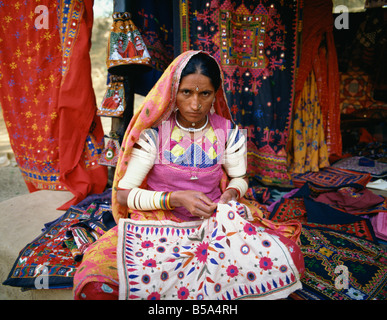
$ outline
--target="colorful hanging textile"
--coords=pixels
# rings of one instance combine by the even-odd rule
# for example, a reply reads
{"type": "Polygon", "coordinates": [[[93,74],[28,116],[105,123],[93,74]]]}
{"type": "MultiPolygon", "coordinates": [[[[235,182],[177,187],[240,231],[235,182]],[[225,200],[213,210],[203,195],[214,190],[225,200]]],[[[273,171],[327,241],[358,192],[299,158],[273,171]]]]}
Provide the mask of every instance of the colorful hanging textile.
{"type": "Polygon", "coordinates": [[[326,142],[317,88],[314,72],[311,72],[306,81],[300,97],[296,103],[293,112],[293,124],[289,141],[289,150],[288,154],[290,167],[290,171],[293,173],[317,172],[322,168],[330,166],[328,159],[329,156],[326,142]]]}
{"type": "Polygon", "coordinates": [[[2,2],[0,6],[0,19],[2,26],[0,60],[0,84],[1,90],[0,101],[15,158],[30,192],[41,189],[68,190],[74,194],[75,198],[61,208],[64,209],[84,198],[87,194],[104,190],[107,180],[107,168],[98,165],[98,158],[103,146],[103,132],[101,123],[96,114],[95,98],[91,81],[91,69],[89,53],[92,22],[92,1],[55,1],[43,0],[38,2],[2,2]]]}
{"type": "Polygon", "coordinates": [[[333,25],[332,2],[323,0],[309,0],[304,2],[302,26],[302,42],[300,58],[295,85],[295,105],[301,97],[304,85],[313,69],[316,80],[326,139],[329,154],[341,155],[342,151],[340,124],[339,80],[338,64],[336,51],[333,34],[333,25]]]}
{"type": "Polygon", "coordinates": [[[179,16],[174,16],[174,12],[173,8],[179,1],[167,0],[169,1],[149,0],[144,0],[140,1],[130,1],[130,8],[133,22],[139,31],[151,57],[152,70],[148,72],[136,75],[136,78],[133,84],[133,89],[135,93],[146,96],[168,66],[179,53],[178,47],[175,51],[174,34],[176,29],[178,29],[178,25],[175,25],[174,20],[179,16]]]}
{"type": "Polygon", "coordinates": [[[218,61],[224,71],[226,96],[235,122],[248,131],[248,172],[262,183],[272,185],[291,185],[291,179],[287,169],[286,148],[290,129],[296,54],[296,48],[301,5],[298,1],[273,2],[264,0],[260,1],[232,1],[228,0],[216,1],[180,0],[180,37],[181,50],[198,49],[210,52],[218,61]]]}

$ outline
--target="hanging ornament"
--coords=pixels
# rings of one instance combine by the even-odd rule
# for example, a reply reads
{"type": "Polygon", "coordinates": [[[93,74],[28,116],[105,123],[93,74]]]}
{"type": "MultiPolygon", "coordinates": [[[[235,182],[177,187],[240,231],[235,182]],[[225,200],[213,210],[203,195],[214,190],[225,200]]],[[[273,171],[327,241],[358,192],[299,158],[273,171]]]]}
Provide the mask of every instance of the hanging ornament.
{"type": "Polygon", "coordinates": [[[97,111],[97,115],[100,116],[118,117],[122,117],[123,114],[126,107],[125,93],[124,86],[124,77],[118,76],[109,76],[109,81],[108,86],[103,99],[97,111]]]}
{"type": "Polygon", "coordinates": [[[110,74],[120,75],[124,76],[133,73],[150,71],[152,67],[150,55],[139,31],[132,21],[130,13],[126,12],[117,12],[112,14],[113,20],[112,29],[110,35],[107,52],[107,67],[110,74]]]}
{"type": "Polygon", "coordinates": [[[109,136],[105,136],[105,148],[104,148],[98,161],[99,164],[107,166],[116,167],[119,155],[120,147],[119,141],[119,137],[116,133],[112,132],[111,132],[109,136]]]}

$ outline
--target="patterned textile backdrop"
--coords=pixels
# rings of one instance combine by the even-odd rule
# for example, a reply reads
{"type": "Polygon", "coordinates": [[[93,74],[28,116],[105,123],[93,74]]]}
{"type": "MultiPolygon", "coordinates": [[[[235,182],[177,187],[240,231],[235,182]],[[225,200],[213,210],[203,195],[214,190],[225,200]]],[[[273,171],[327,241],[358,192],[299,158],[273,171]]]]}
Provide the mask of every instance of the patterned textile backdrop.
{"type": "Polygon", "coordinates": [[[296,54],[298,35],[297,28],[301,7],[298,1],[281,1],[265,0],[259,1],[239,0],[235,1],[225,0],[202,1],[196,0],[180,0],[181,50],[200,49],[210,52],[218,61],[224,69],[227,98],[235,123],[248,130],[248,160],[250,176],[265,184],[286,186],[291,184],[291,179],[287,170],[286,149],[291,121],[291,108],[293,101],[296,54]]]}
{"type": "Polygon", "coordinates": [[[132,13],[132,20],[140,32],[151,57],[151,62],[153,67],[152,71],[142,74],[136,75],[136,80],[134,84],[134,91],[139,94],[146,95],[156,82],[174,58],[174,14],[179,14],[174,12],[173,7],[174,7],[173,0],[164,1],[152,0],[143,0],[141,1],[131,1],[130,6],[132,13]]]}
{"type": "Polygon", "coordinates": [[[43,0],[38,3],[34,1],[0,1],[1,42],[0,59],[0,101],[14,154],[30,192],[41,189],[70,190],[76,197],[61,208],[66,208],[93,192],[99,193],[104,190],[107,180],[106,168],[99,166],[97,161],[103,146],[103,132],[100,120],[96,116],[95,98],[91,82],[91,70],[89,54],[91,29],[93,21],[92,9],[94,1],[59,0],[55,1],[43,0]]]}

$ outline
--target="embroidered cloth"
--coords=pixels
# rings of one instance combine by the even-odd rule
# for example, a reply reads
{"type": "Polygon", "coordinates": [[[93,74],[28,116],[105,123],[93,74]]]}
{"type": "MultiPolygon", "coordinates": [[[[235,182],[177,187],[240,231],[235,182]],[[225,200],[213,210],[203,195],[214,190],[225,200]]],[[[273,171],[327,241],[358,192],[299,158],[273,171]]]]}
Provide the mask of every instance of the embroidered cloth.
{"type": "Polygon", "coordinates": [[[293,110],[293,122],[288,147],[288,156],[290,167],[290,171],[293,173],[318,172],[321,168],[330,166],[328,159],[329,155],[327,145],[325,140],[324,127],[315,77],[313,71],[305,82],[300,97],[295,104],[293,110]]]}
{"type": "Polygon", "coordinates": [[[352,156],[354,157],[345,158],[333,164],[332,167],[336,168],[345,169],[357,172],[364,173],[368,173],[374,178],[387,178],[387,163],[379,162],[381,161],[374,160],[359,156],[352,156]]]}
{"type": "Polygon", "coordinates": [[[297,70],[297,77],[295,83],[295,103],[298,104],[298,101],[301,97],[304,85],[312,71],[315,76],[319,98],[319,105],[321,109],[322,119],[326,142],[329,154],[334,154],[341,155],[342,151],[342,146],[340,125],[339,76],[337,56],[333,33],[334,25],[332,10],[332,1],[316,0],[314,1],[304,1],[302,25],[302,44],[300,50],[299,66],[297,70]]]}
{"type": "Polygon", "coordinates": [[[302,187],[307,181],[313,184],[313,188],[323,190],[329,188],[336,188],[343,187],[347,186],[351,184],[357,184],[365,187],[371,179],[370,173],[362,173],[349,170],[331,167],[327,167],[317,172],[310,172],[298,174],[295,174],[292,176],[294,185],[298,188],[302,187]]]}
{"type": "Polygon", "coordinates": [[[107,169],[98,164],[98,159],[103,147],[103,130],[100,120],[96,115],[95,97],[92,86],[89,50],[92,25],[93,1],[65,0],[52,1],[43,0],[38,3],[32,1],[22,2],[0,2],[0,18],[2,25],[0,60],[0,102],[15,158],[30,192],[43,189],[72,191],[75,198],[61,208],[66,209],[83,199],[89,194],[102,192],[107,184],[107,169]]]}
{"type": "Polygon", "coordinates": [[[73,285],[73,278],[80,264],[84,251],[102,235],[115,226],[111,211],[110,199],[111,189],[106,192],[101,194],[89,196],[76,206],[70,207],[62,216],[55,220],[45,224],[41,234],[23,248],[20,252],[7,278],[3,284],[11,286],[36,289],[36,279],[45,274],[47,275],[47,282],[50,289],[61,288],[71,288],[73,285]]]}
{"type": "Polygon", "coordinates": [[[297,299],[320,300],[387,300],[387,253],[383,248],[371,242],[348,234],[344,234],[326,230],[320,230],[305,227],[302,231],[301,240],[302,244],[301,247],[305,260],[305,274],[302,280],[303,285],[303,289],[292,294],[291,298],[297,299]],[[336,284],[336,279],[339,275],[343,276],[343,272],[335,268],[345,266],[348,271],[348,288],[342,288],[336,284]]]}
{"type": "Polygon", "coordinates": [[[377,242],[370,221],[359,217],[352,216],[344,212],[339,211],[324,204],[321,204],[310,199],[296,198],[283,198],[275,207],[269,219],[274,222],[282,222],[290,220],[297,220],[301,222],[303,226],[307,226],[322,230],[330,230],[356,236],[370,241],[377,242]]]}
{"type": "Polygon", "coordinates": [[[302,273],[302,258],[295,243],[286,238],[254,225],[245,219],[250,215],[248,208],[236,202],[225,204],[219,204],[216,216],[204,221],[177,223],[170,221],[136,221],[129,219],[120,219],[119,224],[117,253],[120,284],[119,298],[124,299],[171,299],[190,300],[217,299],[224,300],[249,298],[264,299],[277,299],[286,297],[292,292],[301,288],[299,268],[302,273]]]}
{"type": "Polygon", "coordinates": [[[63,246],[66,232],[70,224],[76,223],[80,222],[82,218],[89,218],[84,215],[84,210],[78,209],[71,207],[62,217],[52,224],[40,235],[21,250],[7,278],[2,285],[6,285],[34,289],[36,289],[35,281],[40,276],[47,275],[48,279],[47,281],[49,289],[64,288],[71,288],[73,283],[73,278],[78,266],[80,262],[75,260],[72,253],[68,248],[63,246]]]}
{"type": "Polygon", "coordinates": [[[298,26],[300,21],[301,1],[261,1],[243,0],[232,1],[228,0],[216,1],[180,0],[180,36],[181,50],[205,50],[212,54],[221,65],[224,71],[226,96],[233,118],[237,124],[248,131],[248,171],[250,175],[266,185],[291,185],[291,179],[287,169],[286,146],[288,141],[293,101],[298,33],[298,26]]]}

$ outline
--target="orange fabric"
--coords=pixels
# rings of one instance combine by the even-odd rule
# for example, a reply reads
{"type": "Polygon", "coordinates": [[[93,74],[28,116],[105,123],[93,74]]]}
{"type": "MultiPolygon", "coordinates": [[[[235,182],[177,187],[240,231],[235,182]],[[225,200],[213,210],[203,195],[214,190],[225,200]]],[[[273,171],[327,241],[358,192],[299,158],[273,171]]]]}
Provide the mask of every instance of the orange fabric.
{"type": "Polygon", "coordinates": [[[338,64],[336,51],[333,34],[333,28],[332,1],[320,0],[308,0],[304,1],[303,18],[301,56],[295,87],[295,100],[294,104],[296,105],[301,96],[304,84],[312,70],[314,70],[318,89],[325,133],[329,153],[334,154],[341,155],[342,151],[342,144],[340,126],[339,80],[338,64]],[[324,40],[326,44],[324,48],[324,40]]]}
{"type": "Polygon", "coordinates": [[[293,126],[291,131],[289,147],[291,147],[289,154],[290,171],[293,173],[317,172],[322,168],[330,166],[329,161],[328,150],[325,138],[322,116],[320,106],[316,81],[312,71],[304,85],[303,91],[301,96],[294,108],[293,126]]]}

